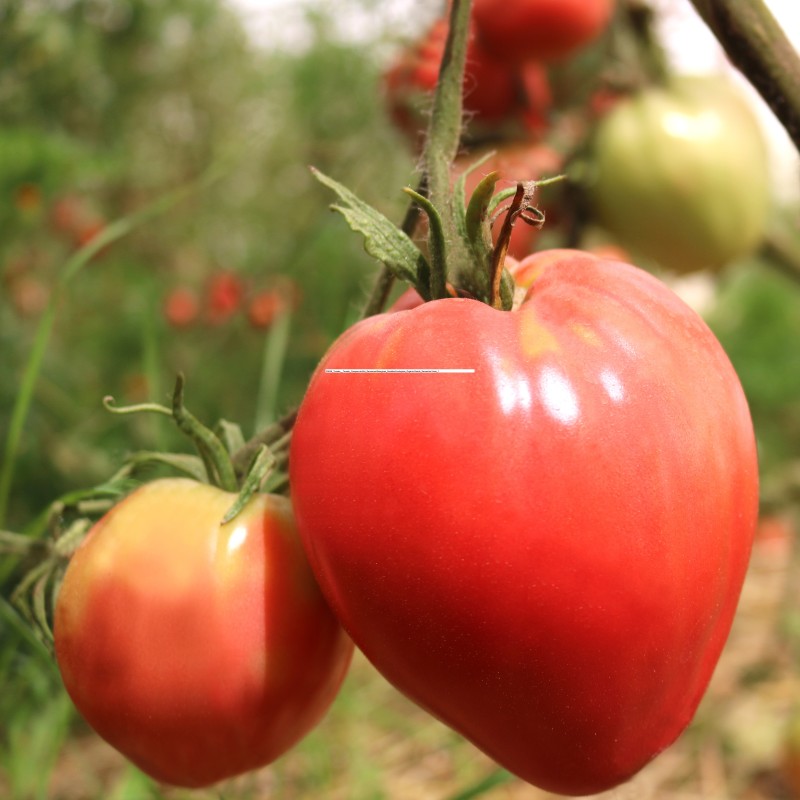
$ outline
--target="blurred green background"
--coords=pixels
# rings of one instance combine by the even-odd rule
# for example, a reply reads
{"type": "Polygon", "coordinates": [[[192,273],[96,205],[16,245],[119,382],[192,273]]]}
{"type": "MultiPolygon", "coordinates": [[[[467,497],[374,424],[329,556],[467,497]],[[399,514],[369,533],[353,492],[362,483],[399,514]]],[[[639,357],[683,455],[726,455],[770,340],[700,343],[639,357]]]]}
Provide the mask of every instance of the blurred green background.
{"type": "MultiPolygon", "coordinates": [[[[212,167],[219,176],[96,255],[59,294],[55,325],[20,442],[5,527],[21,531],[59,494],[97,484],[113,473],[132,449],[188,449],[169,424],[155,417],[119,418],[102,409],[101,399],[112,394],[119,404],[167,400],[177,371],[186,373],[188,407],[206,423],[222,417],[241,423],[246,436],[296,404],[319,357],[335,336],[356,319],[375,271],[358,238],[328,209],[333,197],[309,175],[308,165],[319,167],[398,222],[406,209],[401,187],[415,182],[415,158],[387,118],[379,81],[393,40],[389,35],[355,43],[336,35],[335,4],[320,4],[308,17],[308,47],[260,50],[250,41],[239,17],[219,0],[0,0],[0,441],[5,442],[12,410],[42,317],[65,264],[79,245],[103,227],[197,181],[212,167]],[[264,385],[270,328],[250,321],[247,307],[260,293],[278,288],[292,305],[290,336],[279,386],[264,385]],[[169,300],[175,289],[186,290],[198,305],[181,322],[169,300]],[[229,312],[217,293],[221,275],[242,302],[229,312]]],[[[455,797],[462,786],[492,797],[541,797],[534,789],[512,783],[480,789],[481,778],[494,773],[489,761],[391,690],[360,658],[328,720],[299,749],[268,771],[210,793],[178,792],[154,786],[89,734],[62,693],[55,668],[3,601],[0,617],[0,797],[15,798],[295,797],[358,798],[455,797]]],[[[713,278],[707,316],[738,369],[752,406],[770,512],[792,510],[800,442],[800,284],[761,254],[713,278]]],[[[797,615],[782,595],[769,630],[778,632],[754,684],[793,656],[797,615]]],[[[718,731],[708,719],[685,747],[695,756],[718,731]]],[[[3,595],[12,584],[7,569],[0,563],[3,595]]],[[[775,752],[751,770],[775,768],[775,752]]],[[[378,13],[381,3],[362,0],[364,11],[378,13]]],[[[780,212],[796,220],[797,208],[780,212]]]]}

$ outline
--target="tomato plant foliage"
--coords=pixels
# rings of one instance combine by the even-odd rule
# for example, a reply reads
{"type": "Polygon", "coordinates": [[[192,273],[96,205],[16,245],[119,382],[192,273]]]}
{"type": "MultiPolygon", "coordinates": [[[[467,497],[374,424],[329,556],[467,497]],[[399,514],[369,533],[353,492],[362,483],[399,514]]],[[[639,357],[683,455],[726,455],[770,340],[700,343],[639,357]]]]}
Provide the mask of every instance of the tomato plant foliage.
{"type": "Polygon", "coordinates": [[[546,789],[567,794],[596,793],[624,781],[679,736],[697,707],[728,634],[746,568],[757,510],[757,464],[752,425],[740,384],[723,350],[703,321],[655,278],[633,267],[572,251],[544,251],[519,265],[532,285],[519,309],[506,313],[469,299],[444,299],[362,321],[340,336],[317,368],[299,412],[290,452],[292,498],[303,542],[324,593],[356,644],[394,685],[517,775],[546,789]],[[463,372],[328,372],[334,370],[467,370],[463,372]]]}
{"type": "Polygon", "coordinates": [[[186,479],[162,479],[141,487],[99,521],[70,562],[56,605],[55,638],[57,660],[67,692],[88,722],[104,738],[148,774],[165,782],[190,787],[204,786],[269,763],[290,748],[318,722],[336,695],[349,663],[353,647],[324,600],[312,576],[296,532],[288,499],[272,495],[258,495],[230,524],[219,525],[236,496],[186,479]]]}

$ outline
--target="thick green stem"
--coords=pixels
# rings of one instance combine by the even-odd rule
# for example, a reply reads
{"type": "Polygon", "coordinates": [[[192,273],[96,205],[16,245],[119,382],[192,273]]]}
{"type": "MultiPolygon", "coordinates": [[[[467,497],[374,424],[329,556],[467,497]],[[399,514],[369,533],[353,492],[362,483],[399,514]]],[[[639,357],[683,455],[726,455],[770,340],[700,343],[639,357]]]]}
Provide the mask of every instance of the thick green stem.
{"type": "MultiPolygon", "coordinates": [[[[458,151],[462,130],[462,91],[470,24],[471,0],[452,0],[450,15],[450,26],[440,70],[431,119],[427,134],[423,161],[429,187],[429,197],[442,214],[448,243],[457,248],[465,249],[456,233],[456,214],[453,206],[450,179],[450,169],[458,151]]],[[[455,252],[452,259],[458,263],[465,258],[464,253],[455,252]]]]}
{"type": "Polygon", "coordinates": [[[733,63],[758,91],[787,131],[800,153],[800,58],[784,32],[762,0],[690,0],[699,14],[720,43],[733,63]]]}

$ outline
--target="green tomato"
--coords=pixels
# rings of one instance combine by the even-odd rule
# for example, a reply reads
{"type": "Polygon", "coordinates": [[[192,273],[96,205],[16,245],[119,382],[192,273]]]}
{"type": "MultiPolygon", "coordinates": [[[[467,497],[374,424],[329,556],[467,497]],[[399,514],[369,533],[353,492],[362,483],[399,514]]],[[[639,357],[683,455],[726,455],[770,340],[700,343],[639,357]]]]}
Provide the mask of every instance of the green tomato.
{"type": "Polygon", "coordinates": [[[718,78],[684,77],[663,88],[650,88],[620,103],[600,122],[594,139],[592,178],[588,186],[590,203],[597,218],[624,246],[670,270],[682,273],[703,269],[715,270],[753,250],[762,238],[769,208],[768,154],[759,126],[749,106],[733,85],[718,78]]]}

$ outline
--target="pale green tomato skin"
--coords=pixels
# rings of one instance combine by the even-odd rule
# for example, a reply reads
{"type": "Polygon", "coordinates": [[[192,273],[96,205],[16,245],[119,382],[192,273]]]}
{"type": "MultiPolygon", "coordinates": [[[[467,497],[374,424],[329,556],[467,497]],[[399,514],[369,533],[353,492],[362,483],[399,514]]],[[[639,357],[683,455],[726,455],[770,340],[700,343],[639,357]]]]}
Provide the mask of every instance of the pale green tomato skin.
{"type": "Polygon", "coordinates": [[[768,151],[756,118],[737,88],[718,78],[685,77],[664,88],[652,88],[618,104],[599,124],[594,141],[592,175],[588,187],[590,204],[599,222],[628,249],[668,270],[683,274],[704,269],[715,271],[756,249],[763,236],[770,206],[768,151]]]}

